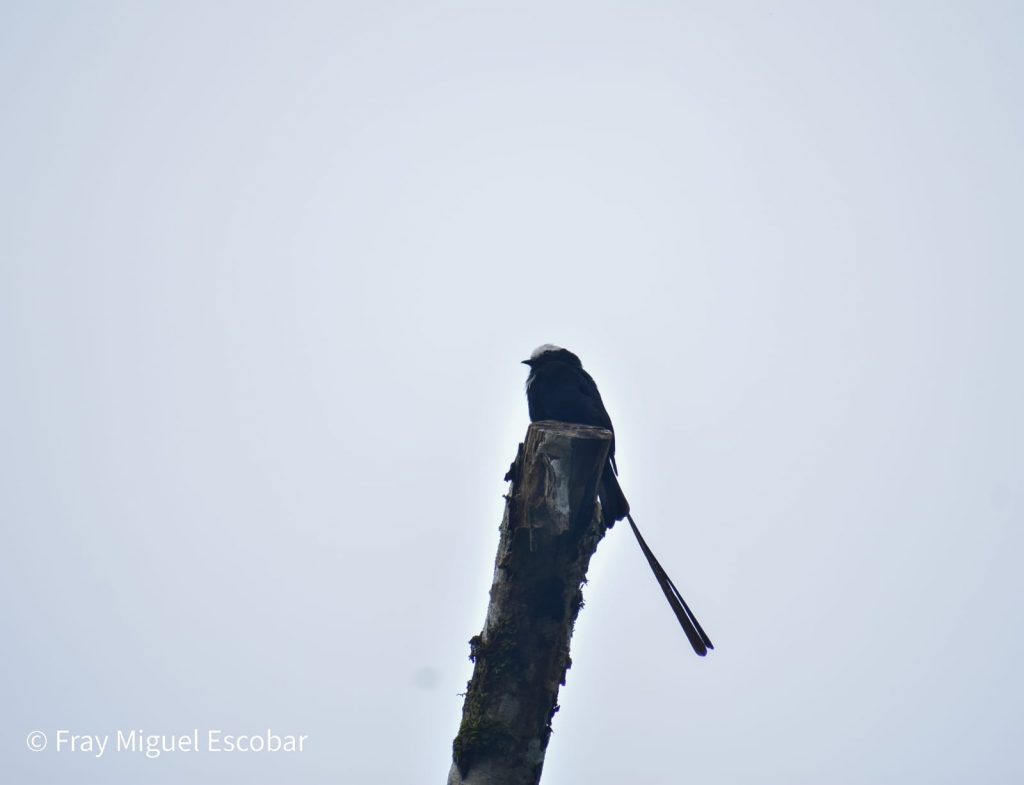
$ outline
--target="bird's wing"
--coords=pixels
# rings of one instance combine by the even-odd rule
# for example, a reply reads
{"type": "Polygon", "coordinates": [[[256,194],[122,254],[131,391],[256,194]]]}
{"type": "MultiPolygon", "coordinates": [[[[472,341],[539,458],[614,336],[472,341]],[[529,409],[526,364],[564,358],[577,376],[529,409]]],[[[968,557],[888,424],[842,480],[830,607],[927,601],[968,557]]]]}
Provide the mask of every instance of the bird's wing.
{"type": "Polygon", "coordinates": [[[609,460],[614,474],[619,475],[615,458],[615,448],[614,429],[596,384],[593,379],[587,372],[583,371],[578,383],[578,389],[588,406],[588,415],[591,419],[591,424],[598,425],[612,431],[613,436],[609,451],[609,460]]]}
{"type": "Polygon", "coordinates": [[[577,380],[578,386],[578,391],[585,406],[590,424],[614,430],[610,419],[596,384],[591,376],[583,370],[577,380]]]}

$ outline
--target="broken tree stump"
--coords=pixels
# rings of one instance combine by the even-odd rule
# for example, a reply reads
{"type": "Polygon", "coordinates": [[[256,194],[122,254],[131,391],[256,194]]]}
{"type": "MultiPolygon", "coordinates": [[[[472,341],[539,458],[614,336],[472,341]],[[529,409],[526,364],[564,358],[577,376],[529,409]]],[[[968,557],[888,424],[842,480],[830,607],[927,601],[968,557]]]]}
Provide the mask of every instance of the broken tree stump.
{"type": "Polygon", "coordinates": [[[512,482],[501,527],[489,604],[482,632],[469,641],[475,666],[466,692],[461,726],[453,745],[453,761],[447,785],[538,785],[560,688],[571,664],[569,646],[575,620],[583,603],[582,590],[590,560],[606,530],[595,495],[612,439],[610,430],[545,420],[532,424],[506,479],[512,482]]]}

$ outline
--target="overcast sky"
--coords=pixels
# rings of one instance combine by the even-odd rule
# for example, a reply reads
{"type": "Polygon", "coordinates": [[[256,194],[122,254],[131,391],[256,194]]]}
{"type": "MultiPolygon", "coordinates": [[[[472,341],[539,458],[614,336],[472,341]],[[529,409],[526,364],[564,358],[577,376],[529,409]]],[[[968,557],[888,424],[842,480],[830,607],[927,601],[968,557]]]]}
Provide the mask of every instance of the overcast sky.
{"type": "Polygon", "coordinates": [[[508,466],[528,424],[522,360],[541,342],[571,347],[596,378],[615,424],[621,480],[642,530],[717,645],[706,660],[694,657],[626,528],[612,530],[593,562],[545,768],[544,785],[1014,783],[1023,781],[1024,677],[1022,270],[1024,13],[1018,3],[4,3],[0,9],[0,587],[1,591],[0,779],[16,784],[443,783],[470,670],[467,641],[483,624],[508,466]],[[74,754],[55,751],[55,733],[188,732],[308,734],[304,754],[74,754]],[[47,750],[28,751],[27,733],[48,733],[47,750]]]}

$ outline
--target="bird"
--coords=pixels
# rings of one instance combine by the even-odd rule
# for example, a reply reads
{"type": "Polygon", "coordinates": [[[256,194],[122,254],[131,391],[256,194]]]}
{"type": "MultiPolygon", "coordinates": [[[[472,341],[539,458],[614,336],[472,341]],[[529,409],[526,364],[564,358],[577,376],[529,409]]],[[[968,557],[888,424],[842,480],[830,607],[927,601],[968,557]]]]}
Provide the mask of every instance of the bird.
{"type": "Polygon", "coordinates": [[[618,481],[618,469],[615,458],[615,440],[614,429],[596,384],[576,354],[564,348],[551,344],[543,344],[534,350],[528,359],[521,362],[531,368],[525,385],[531,423],[548,420],[605,428],[613,433],[607,461],[603,468],[598,490],[604,522],[609,527],[626,517],[659,585],[696,654],[702,657],[715,648],[680,593],[645,541],[632,517],[629,504],[618,481]]]}

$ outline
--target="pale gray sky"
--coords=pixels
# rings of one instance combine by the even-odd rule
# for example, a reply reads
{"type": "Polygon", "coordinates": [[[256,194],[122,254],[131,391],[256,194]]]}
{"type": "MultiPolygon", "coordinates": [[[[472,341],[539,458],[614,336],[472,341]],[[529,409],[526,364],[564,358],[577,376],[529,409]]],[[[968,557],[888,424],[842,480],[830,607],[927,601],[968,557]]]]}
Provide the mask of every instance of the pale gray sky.
{"type": "Polygon", "coordinates": [[[520,360],[545,341],[573,348],[598,381],[617,428],[621,480],[643,530],[719,648],[704,661],[693,656],[627,530],[614,529],[595,558],[546,765],[545,785],[1007,783],[1024,780],[1024,663],[1022,283],[1024,12],[1015,3],[4,3],[0,12],[0,508],[3,524],[0,779],[14,783],[442,783],[470,669],[467,641],[482,625],[508,465],[528,422],[520,360]],[[194,728],[310,735],[302,755],[108,754],[101,758],[25,747],[29,731],[186,733],[194,728]]]}

